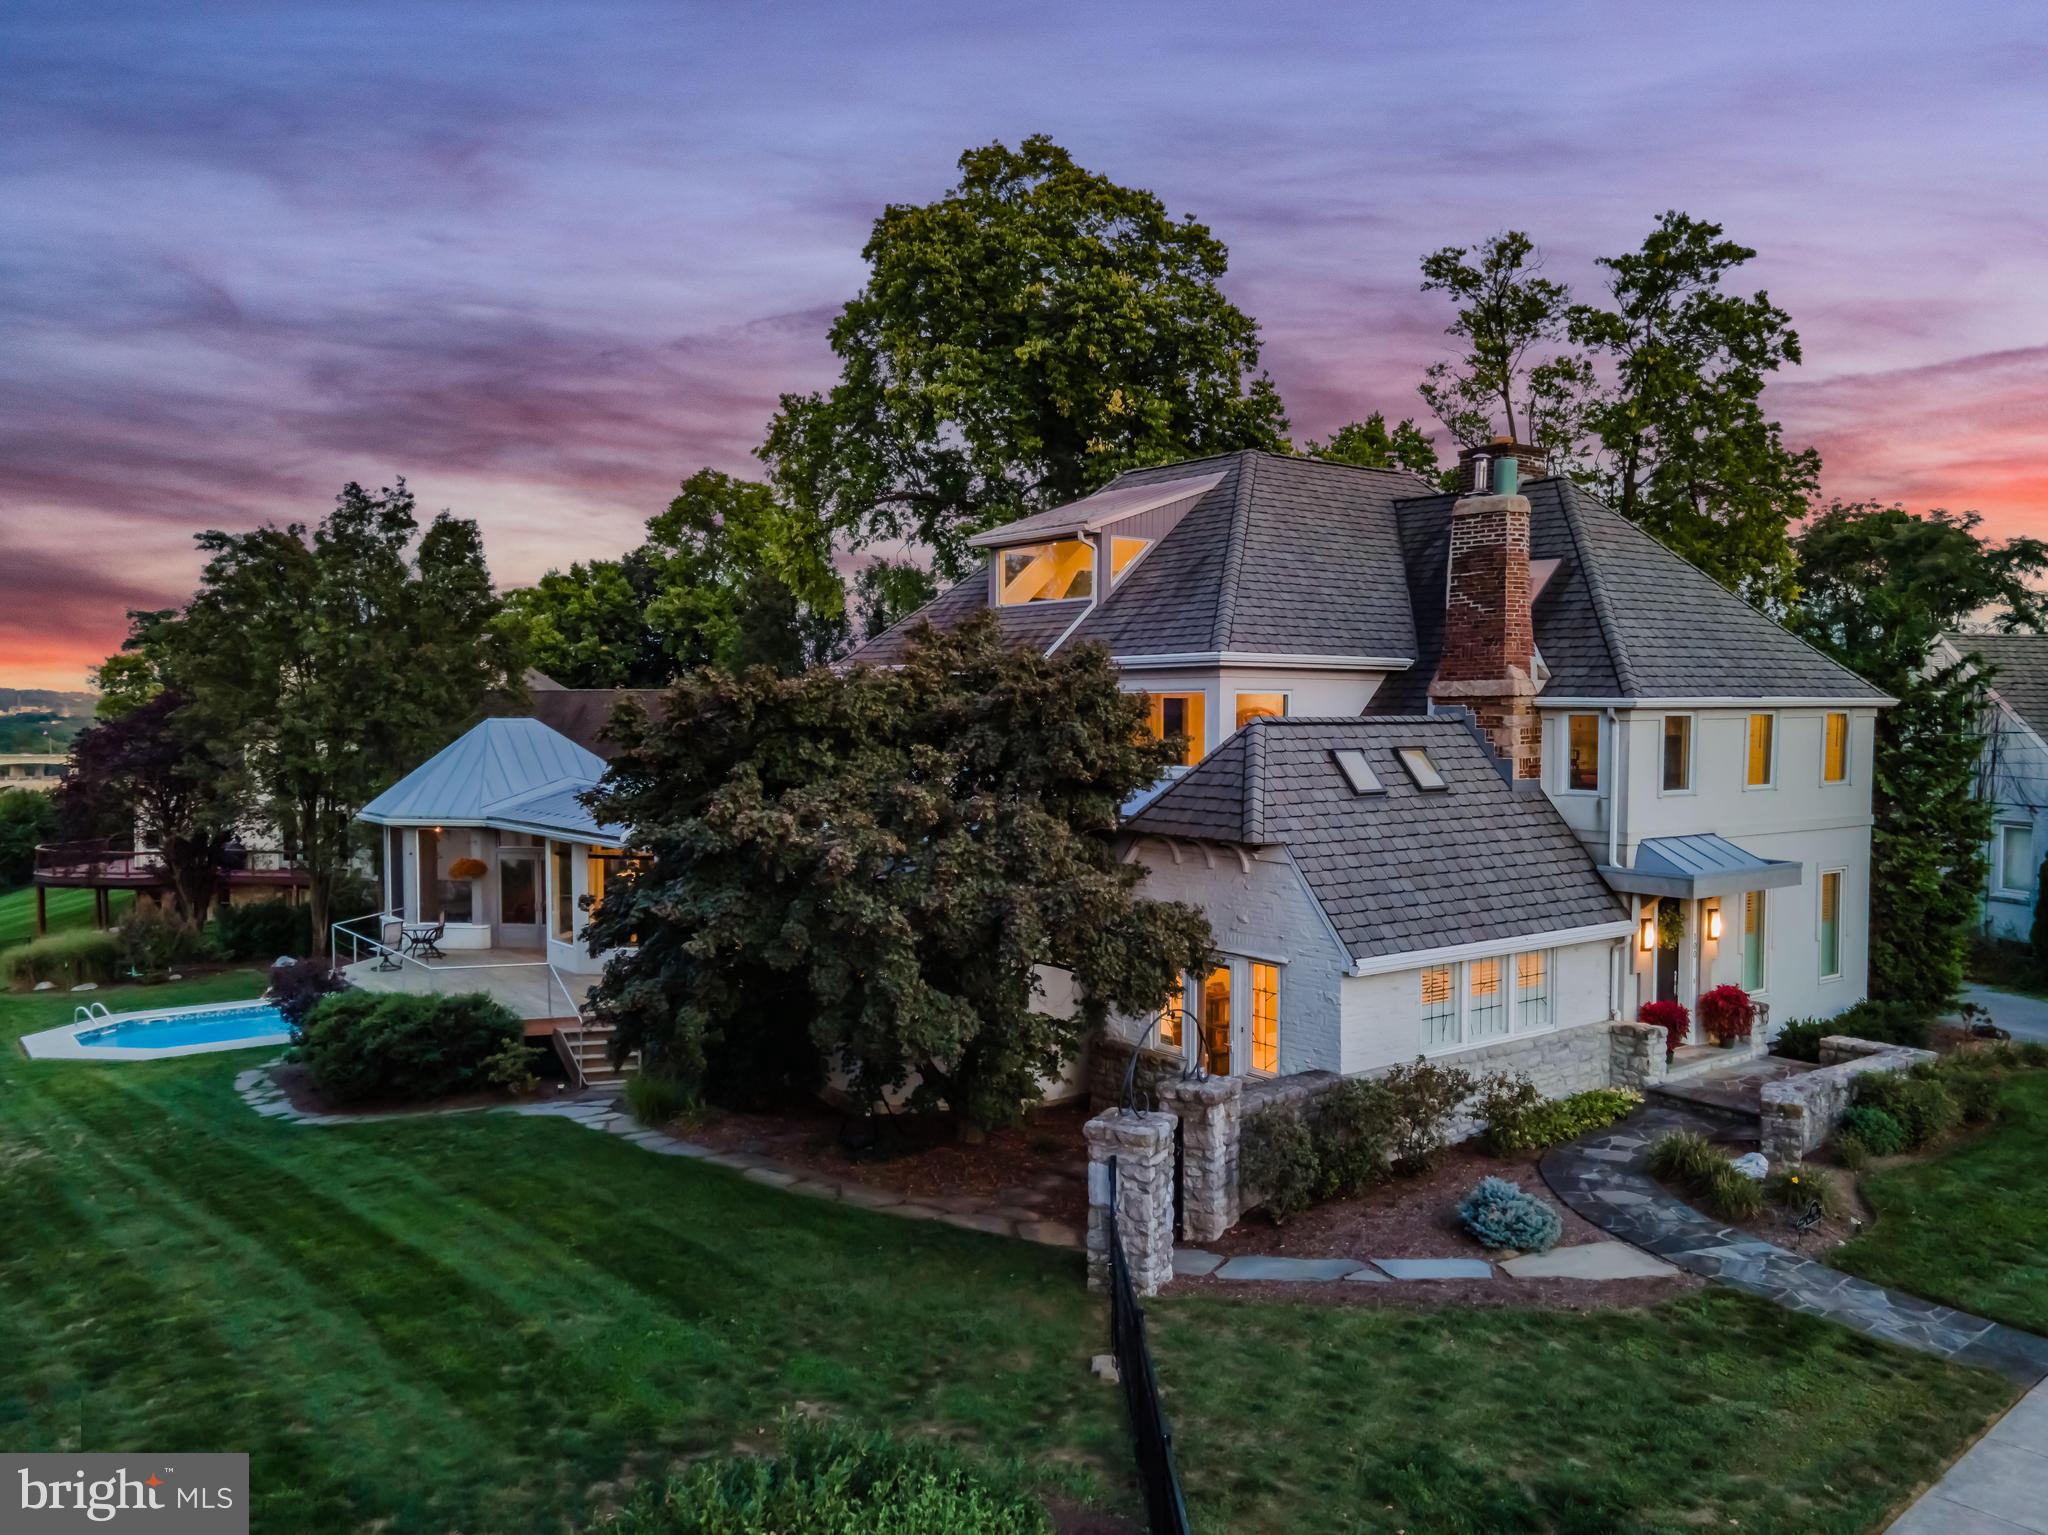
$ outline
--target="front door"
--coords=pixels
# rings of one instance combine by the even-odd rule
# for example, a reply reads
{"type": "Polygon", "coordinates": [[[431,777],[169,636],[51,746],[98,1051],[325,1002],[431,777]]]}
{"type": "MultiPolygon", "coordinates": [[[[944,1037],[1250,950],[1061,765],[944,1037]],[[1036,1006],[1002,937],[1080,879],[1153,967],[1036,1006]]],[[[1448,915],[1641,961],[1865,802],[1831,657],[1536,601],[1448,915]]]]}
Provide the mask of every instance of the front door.
{"type": "Polygon", "coordinates": [[[538,949],[543,948],[539,851],[535,848],[502,848],[498,855],[498,906],[495,941],[500,947],[538,949]]]}
{"type": "Polygon", "coordinates": [[[1658,945],[1655,958],[1656,997],[1658,1001],[1673,1002],[1679,1001],[1680,956],[1684,938],[1682,918],[1668,917],[1667,913],[1682,912],[1683,908],[1668,900],[1658,903],[1658,945]]]}

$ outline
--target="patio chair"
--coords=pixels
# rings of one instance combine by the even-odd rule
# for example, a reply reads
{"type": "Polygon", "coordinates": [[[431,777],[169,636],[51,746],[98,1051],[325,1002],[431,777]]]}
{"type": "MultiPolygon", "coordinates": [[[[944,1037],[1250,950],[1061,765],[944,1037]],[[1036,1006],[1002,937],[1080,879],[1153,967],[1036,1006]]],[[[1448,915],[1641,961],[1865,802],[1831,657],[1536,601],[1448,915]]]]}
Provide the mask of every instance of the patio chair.
{"type": "Polygon", "coordinates": [[[415,958],[437,959],[446,957],[437,942],[445,935],[445,918],[431,926],[401,930],[402,947],[415,958]]]}

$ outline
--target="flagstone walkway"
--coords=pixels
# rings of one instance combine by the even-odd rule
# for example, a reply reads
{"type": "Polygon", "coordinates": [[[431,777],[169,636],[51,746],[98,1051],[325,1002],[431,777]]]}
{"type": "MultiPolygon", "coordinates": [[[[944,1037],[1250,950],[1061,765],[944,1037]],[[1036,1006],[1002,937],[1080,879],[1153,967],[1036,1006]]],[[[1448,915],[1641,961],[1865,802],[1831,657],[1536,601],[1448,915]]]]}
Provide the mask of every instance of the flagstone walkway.
{"type": "Polygon", "coordinates": [[[1551,1149],[1540,1164],[1543,1177],[1557,1197],[1603,1230],[1685,1270],[1806,1313],[1823,1316],[1869,1335],[1967,1364],[1993,1368],[2030,1389],[2048,1376],[2048,1339],[1858,1279],[1748,1233],[1716,1222],[1663,1191],[1645,1171],[1649,1149],[1664,1133],[1690,1129],[1713,1136],[1723,1128],[1681,1108],[1653,1107],[1606,1131],[1551,1149]]]}

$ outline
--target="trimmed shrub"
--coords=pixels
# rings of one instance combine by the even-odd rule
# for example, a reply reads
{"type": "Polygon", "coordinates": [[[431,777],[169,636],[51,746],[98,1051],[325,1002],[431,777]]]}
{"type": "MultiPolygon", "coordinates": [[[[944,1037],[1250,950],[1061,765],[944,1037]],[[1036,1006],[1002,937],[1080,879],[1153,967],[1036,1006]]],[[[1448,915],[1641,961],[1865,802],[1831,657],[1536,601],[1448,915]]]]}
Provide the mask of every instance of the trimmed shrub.
{"type": "Polygon", "coordinates": [[[1317,1170],[1315,1198],[1354,1197],[1387,1178],[1393,1131],[1391,1106],[1382,1082],[1349,1078],[1314,1101],[1308,1123],[1317,1170]]]}
{"type": "Polygon", "coordinates": [[[624,1095],[629,1109],[637,1120],[651,1127],[659,1128],[681,1117],[695,1108],[696,1099],[688,1084],[674,1077],[641,1069],[626,1080],[624,1095]]]}
{"type": "Polygon", "coordinates": [[[1482,1079],[1473,1100],[1473,1113],[1485,1125],[1484,1140],[1489,1149],[1498,1154],[1528,1148],[1532,1143],[1524,1139],[1524,1128],[1529,1118],[1546,1101],[1531,1079],[1524,1073],[1495,1072],[1482,1079]]]}
{"type": "Polygon", "coordinates": [[[1762,1213],[1765,1207],[1765,1197],[1762,1184],[1739,1171],[1728,1161],[1722,1159],[1703,1184],[1690,1191],[1704,1203],[1710,1213],[1725,1221],[1734,1222],[1753,1219],[1762,1213]]]}
{"type": "Polygon", "coordinates": [[[1482,1178],[1460,1204],[1457,1211],[1464,1226],[1486,1247],[1496,1249],[1508,1248],[1533,1252],[1548,1252],[1562,1235],[1561,1217],[1544,1202],[1524,1192],[1517,1184],[1497,1177],[1482,1178]]]}
{"type": "Polygon", "coordinates": [[[1966,1124],[1979,1125],[1988,1124],[1998,1117],[2000,1096],[2004,1082],[2004,1072],[1995,1064],[1974,1064],[1965,1056],[1950,1056],[1941,1063],[1940,1074],[1955,1100],[1962,1119],[1966,1124]]]}
{"type": "Polygon", "coordinates": [[[1931,1068],[1917,1067],[1905,1072],[1868,1072],[1855,1079],[1854,1104],[1885,1110],[1903,1129],[1906,1149],[1918,1149],[1946,1135],[1960,1124],[1963,1111],[1948,1086],[1931,1068]]]}
{"type": "Polygon", "coordinates": [[[1838,1152],[1852,1145],[1860,1149],[1865,1158],[1897,1155],[1907,1148],[1907,1135],[1899,1120],[1883,1108],[1870,1105],[1856,1105],[1847,1110],[1839,1122],[1836,1134],[1838,1152]]]}
{"type": "Polygon", "coordinates": [[[1701,1022],[1710,1039],[1718,1042],[1750,1039],[1753,1033],[1756,1008],[1748,993],[1735,984],[1721,984],[1700,995],[1697,1005],[1701,1022]]]}
{"type": "Polygon", "coordinates": [[[1822,1022],[1827,1025],[1825,1032],[1859,1038],[1875,1042],[1921,1048],[1929,1047],[1934,1017],[1928,1010],[1912,1003],[1867,999],[1822,1022]]]}
{"type": "Polygon", "coordinates": [[[1642,1095],[1627,1089],[1591,1089],[1554,1100],[1544,1100],[1497,1130],[1497,1122],[1489,1122],[1487,1137],[1489,1147],[1499,1153],[1538,1149],[1571,1140],[1621,1120],[1641,1104],[1642,1095]]]}
{"type": "Polygon", "coordinates": [[[1854,1136],[1838,1135],[1835,1142],[1835,1154],[1844,1169],[1852,1174],[1859,1174],[1868,1167],[1872,1155],[1865,1142],[1854,1136]]]}
{"type": "Polygon", "coordinates": [[[290,1028],[295,1042],[301,1040],[306,1017],[321,998],[347,990],[350,983],[325,960],[306,958],[271,969],[269,995],[290,1028]]]}
{"type": "Polygon", "coordinates": [[[1823,1170],[1799,1164],[1784,1164],[1771,1171],[1763,1181],[1762,1188],[1766,1200],[1771,1206],[1789,1213],[1801,1213],[1817,1201],[1824,1216],[1832,1218],[1841,1215],[1843,1208],[1843,1197],[1833,1179],[1823,1170]]]}
{"type": "Polygon", "coordinates": [[[1786,1059],[1815,1063],[1820,1060],[1820,1042],[1826,1036],[1839,1032],[1830,1021],[1815,1019],[1797,1019],[1786,1023],[1771,1044],[1771,1053],[1786,1059]]]}
{"type": "Polygon", "coordinates": [[[7,951],[5,958],[11,983],[24,989],[48,980],[61,988],[84,983],[108,984],[115,980],[120,959],[113,933],[88,929],[81,929],[49,935],[7,951]]]}
{"type": "Polygon", "coordinates": [[[1727,1161],[1706,1137],[1692,1131],[1674,1131],[1660,1138],[1651,1148],[1647,1166],[1652,1176],[1663,1182],[1686,1188],[1702,1183],[1727,1161]]]}
{"type": "Polygon", "coordinates": [[[176,962],[197,955],[200,937],[192,925],[157,905],[137,905],[122,919],[113,932],[120,972],[149,982],[164,979],[176,962]]]}
{"type": "Polygon", "coordinates": [[[515,1014],[485,994],[419,995],[353,989],[321,999],[309,1012],[302,1027],[299,1054],[321,1094],[338,1103],[429,1099],[476,1089],[485,1084],[484,1067],[509,1042],[523,1040],[523,1026],[515,1014]]]}
{"type": "Polygon", "coordinates": [[[313,949],[311,907],[275,898],[221,907],[209,924],[209,937],[222,958],[233,961],[258,960],[269,962],[280,957],[308,955],[313,949]]]}
{"type": "Polygon", "coordinates": [[[1639,1022],[1663,1028],[1666,1033],[1667,1060],[1685,1042],[1690,1030],[1690,1014],[1683,1004],[1673,1001],[1650,1001],[1641,1005],[1638,1014],[1639,1022]]]}
{"type": "Polygon", "coordinates": [[[534,1047],[523,1038],[509,1039],[481,1063],[481,1076],[486,1083],[509,1093],[518,1094],[531,1093],[539,1087],[539,1078],[534,1069],[534,1047]]]}
{"type": "Polygon", "coordinates": [[[1440,1065],[1419,1057],[1412,1064],[1393,1067],[1377,1081],[1389,1113],[1391,1166],[1403,1176],[1417,1176],[1431,1167],[1448,1143],[1450,1124],[1477,1084],[1472,1074],[1459,1068],[1440,1065]]]}
{"type": "Polygon", "coordinates": [[[1013,1476],[972,1467],[954,1451],[929,1442],[855,1436],[844,1429],[796,1423],[786,1429],[783,1451],[770,1460],[742,1455],[701,1464],[665,1483],[644,1488],[622,1510],[587,1527],[586,1535],[886,1535],[1052,1535],[1054,1527],[1044,1507],[1013,1476]]]}
{"type": "Polygon", "coordinates": [[[1240,1139],[1240,1180],[1243,1187],[1260,1196],[1261,1206],[1277,1225],[1312,1204],[1321,1176],[1312,1134],[1300,1114],[1287,1107],[1275,1104],[1259,1111],[1244,1121],[1240,1139]]]}

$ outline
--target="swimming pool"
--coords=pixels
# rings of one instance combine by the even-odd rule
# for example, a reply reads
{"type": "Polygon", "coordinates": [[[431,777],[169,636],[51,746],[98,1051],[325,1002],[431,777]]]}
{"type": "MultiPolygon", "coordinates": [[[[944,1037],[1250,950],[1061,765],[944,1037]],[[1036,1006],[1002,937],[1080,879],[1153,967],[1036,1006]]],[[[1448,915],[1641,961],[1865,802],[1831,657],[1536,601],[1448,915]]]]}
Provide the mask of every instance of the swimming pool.
{"type": "Polygon", "coordinates": [[[25,1036],[20,1043],[31,1058],[82,1060],[136,1060],[168,1057],[289,1042],[289,1027],[274,1005],[260,1000],[138,1011],[75,1021],[72,1025],[25,1036]]]}

